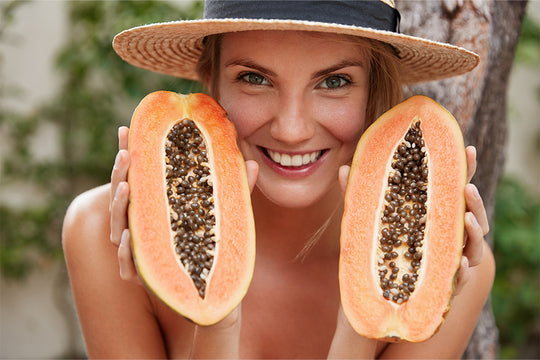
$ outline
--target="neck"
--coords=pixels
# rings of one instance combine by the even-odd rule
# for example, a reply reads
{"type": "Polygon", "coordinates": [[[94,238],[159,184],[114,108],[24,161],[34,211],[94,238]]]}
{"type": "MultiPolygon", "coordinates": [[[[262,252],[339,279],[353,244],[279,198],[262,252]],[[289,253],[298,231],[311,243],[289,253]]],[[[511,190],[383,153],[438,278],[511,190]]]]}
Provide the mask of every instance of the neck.
{"type": "Polygon", "coordinates": [[[283,208],[271,202],[259,191],[255,189],[252,195],[252,199],[257,233],[257,250],[259,254],[264,254],[264,257],[273,261],[282,262],[306,261],[320,257],[336,256],[339,252],[339,244],[340,222],[343,206],[342,197],[338,187],[335,192],[329,193],[320,201],[305,208],[283,208]]]}

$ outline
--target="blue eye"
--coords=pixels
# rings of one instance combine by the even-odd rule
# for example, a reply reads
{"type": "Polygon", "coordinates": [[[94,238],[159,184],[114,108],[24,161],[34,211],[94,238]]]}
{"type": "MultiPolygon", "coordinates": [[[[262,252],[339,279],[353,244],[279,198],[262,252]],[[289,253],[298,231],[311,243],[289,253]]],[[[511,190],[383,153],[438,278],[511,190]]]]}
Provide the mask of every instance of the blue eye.
{"type": "Polygon", "coordinates": [[[261,75],[256,73],[247,73],[245,74],[241,74],[240,77],[242,80],[250,84],[255,85],[268,85],[269,83],[264,76],[261,75]]]}
{"type": "Polygon", "coordinates": [[[337,89],[347,85],[351,82],[342,76],[334,75],[327,78],[318,85],[322,88],[329,89],[337,89]]]}

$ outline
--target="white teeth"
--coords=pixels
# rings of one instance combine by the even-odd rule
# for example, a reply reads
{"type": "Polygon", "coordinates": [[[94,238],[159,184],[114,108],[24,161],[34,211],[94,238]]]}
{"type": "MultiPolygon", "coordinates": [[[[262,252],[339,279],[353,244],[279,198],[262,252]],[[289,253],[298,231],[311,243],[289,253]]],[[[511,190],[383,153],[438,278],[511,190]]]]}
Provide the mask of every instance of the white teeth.
{"type": "Polygon", "coordinates": [[[270,155],[274,162],[279,163],[280,163],[281,159],[281,154],[276,152],[268,151],[268,152],[270,155]]]}
{"type": "Polygon", "coordinates": [[[307,153],[302,155],[298,154],[294,155],[284,154],[268,150],[267,149],[267,151],[270,157],[274,162],[278,163],[283,166],[290,167],[297,167],[313,163],[320,157],[321,151],[316,151],[311,153],[307,153]]]}
{"type": "Polygon", "coordinates": [[[302,164],[302,155],[296,155],[292,156],[292,166],[301,166],[302,164]]]}
{"type": "Polygon", "coordinates": [[[286,166],[291,166],[291,159],[290,155],[286,154],[282,154],[281,157],[281,165],[286,166]]]}

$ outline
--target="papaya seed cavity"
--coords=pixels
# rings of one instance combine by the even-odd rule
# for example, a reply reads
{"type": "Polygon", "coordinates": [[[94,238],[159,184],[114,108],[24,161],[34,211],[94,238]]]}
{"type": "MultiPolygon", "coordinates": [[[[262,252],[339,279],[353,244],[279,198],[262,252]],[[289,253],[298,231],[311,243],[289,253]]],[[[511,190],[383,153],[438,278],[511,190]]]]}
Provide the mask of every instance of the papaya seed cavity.
{"type": "Polygon", "coordinates": [[[189,119],[183,119],[174,125],[168,134],[165,146],[166,180],[172,238],[174,248],[180,262],[192,280],[201,298],[205,298],[207,280],[213,265],[217,245],[214,232],[216,222],[214,212],[213,189],[210,169],[208,165],[207,149],[205,141],[195,122],[189,119]]]}
{"type": "Polygon", "coordinates": [[[393,154],[391,165],[392,169],[389,175],[385,193],[383,210],[380,219],[380,230],[378,238],[378,274],[380,287],[384,298],[397,304],[401,304],[408,301],[415,289],[422,263],[424,244],[424,234],[427,210],[428,160],[419,120],[415,120],[393,154]]]}

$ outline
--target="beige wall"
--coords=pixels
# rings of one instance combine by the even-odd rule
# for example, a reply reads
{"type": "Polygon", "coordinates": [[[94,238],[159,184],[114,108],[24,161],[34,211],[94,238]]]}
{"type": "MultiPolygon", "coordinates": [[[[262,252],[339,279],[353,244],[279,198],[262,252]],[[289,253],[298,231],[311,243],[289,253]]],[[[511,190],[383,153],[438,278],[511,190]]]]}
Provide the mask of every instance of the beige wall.
{"type": "MultiPolygon", "coordinates": [[[[73,305],[66,301],[70,299],[69,291],[62,290],[65,273],[62,266],[51,264],[44,264],[41,269],[24,282],[18,283],[7,282],[0,276],[0,358],[57,358],[71,350],[84,351],[75,317],[65,318],[65,311],[73,311],[73,305]]],[[[10,104],[31,112],[32,105],[45,100],[56,90],[56,76],[51,66],[51,58],[63,39],[66,29],[63,1],[33,1],[20,7],[16,14],[15,24],[10,28],[14,43],[9,46],[1,46],[0,50],[5,56],[0,80],[18,84],[23,87],[26,96],[24,102],[10,104]]],[[[540,130],[540,109],[536,96],[540,83],[540,70],[521,67],[514,71],[510,88],[509,99],[512,108],[509,133],[509,145],[507,153],[507,172],[516,175],[538,189],[540,161],[534,151],[534,141],[540,130]]],[[[22,185],[17,188],[0,188],[0,201],[18,206],[31,189],[22,185]]],[[[48,156],[54,156],[54,129],[44,129],[50,133],[39,140],[49,152],[48,156]]],[[[540,23],[540,1],[531,1],[530,8],[540,23]]],[[[0,140],[0,156],[6,156],[5,148],[0,140]]]]}

